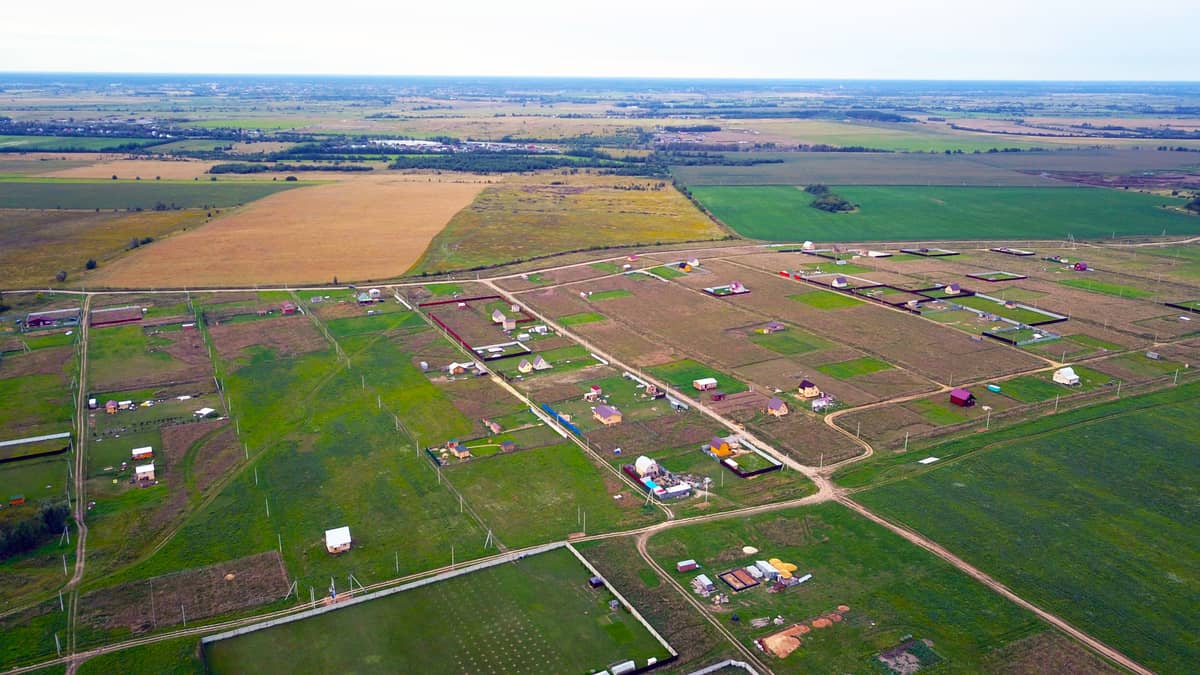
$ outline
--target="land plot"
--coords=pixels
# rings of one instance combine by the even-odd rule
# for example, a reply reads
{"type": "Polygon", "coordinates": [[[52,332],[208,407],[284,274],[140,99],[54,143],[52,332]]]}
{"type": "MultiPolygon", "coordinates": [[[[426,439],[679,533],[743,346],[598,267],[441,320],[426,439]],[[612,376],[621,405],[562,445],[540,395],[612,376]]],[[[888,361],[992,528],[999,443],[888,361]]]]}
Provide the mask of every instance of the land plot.
{"type": "Polygon", "coordinates": [[[700,379],[713,378],[717,379],[716,391],[732,394],[747,390],[746,384],[727,374],[690,359],[686,359],[649,368],[652,374],[664,380],[673,387],[683,393],[698,399],[706,394],[702,391],[697,391],[692,382],[700,379]]]}
{"type": "MultiPolygon", "coordinates": [[[[5,638],[0,644],[0,667],[8,668],[16,665],[55,657],[56,651],[54,635],[69,628],[68,614],[60,609],[56,598],[53,602],[39,603],[26,609],[0,617],[0,629],[4,632],[5,638]]],[[[7,568],[0,568],[7,572],[7,568]]]]}
{"type": "Polygon", "coordinates": [[[69,368],[74,362],[74,351],[69,347],[39,349],[35,352],[5,356],[0,363],[0,398],[4,403],[0,408],[0,434],[5,440],[70,430],[73,409],[69,368]]]}
{"type": "Polygon", "coordinates": [[[832,377],[844,380],[889,369],[891,366],[887,363],[871,357],[863,357],[857,359],[818,366],[818,370],[832,377]]]}
{"type": "Polygon", "coordinates": [[[587,434],[588,440],[600,448],[614,464],[628,463],[638,455],[649,454],[668,448],[697,447],[708,442],[712,437],[726,432],[722,426],[696,411],[669,412],[665,401],[659,400],[656,411],[660,416],[622,422],[617,425],[602,427],[587,434]],[[620,455],[611,452],[617,448],[622,450],[620,455]]]}
{"type": "Polygon", "coordinates": [[[208,331],[218,354],[222,359],[235,359],[242,355],[263,348],[282,356],[296,355],[328,349],[328,345],[307,317],[296,315],[246,323],[225,323],[209,326],[208,331]]]}
{"type": "Polygon", "coordinates": [[[158,205],[181,209],[220,208],[236,206],[255,201],[277,192],[289,190],[304,184],[292,182],[199,182],[185,181],[167,182],[144,180],[116,180],[56,179],[43,178],[35,180],[3,180],[4,189],[0,194],[0,209],[134,209],[153,210],[158,205]]]}
{"type": "Polygon", "coordinates": [[[149,286],[169,278],[175,286],[216,286],[235,283],[326,283],[335,277],[343,281],[384,279],[404,274],[455,212],[467,204],[483,187],[476,182],[418,181],[403,177],[364,177],[275,195],[210,223],[203,228],[156,243],[154,256],[131,256],[98,272],[95,283],[123,286],[149,286]]]}
{"type": "Polygon", "coordinates": [[[1123,354],[1088,363],[1096,370],[1106,375],[1122,381],[1142,381],[1159,378],[1171,378],[1177,370],[1185,370],[1182,360],[1176,358],[1163,347],[1159,358],[1150,358],[1143,352],[1123,354]]]}
{"type": "Polygon", "coordinates": [[[869,507],[935,539],[1029,599],[1153,669],[1171,671],[1196,659],[1197,646],[1189,630],[1198,620],[1196,603],[1185,589],[1200,583],[1195,567],[1186,562],[1200,544],[1187,494],[1198,489],[1194,437],[1198,430],[1196,384],[1145,396],[1128,398],[1022,425],[1001,438],[972,437],[929,449],[931,455],[943,457],[974,453],[950,463],[942,462],[915,477],[870,490],[856,497],[869,507]],[[1110,593],[1117,584],[1127,592],[1110,593]]]}
{"type": "Polygon", "coordinates": [[[1200,226],[1188,217],[1160,207],[1178,204],[1174,198],[1087,188],[848,187],[833,188],[842,196],[860,206],[855,213],[833,214],[808,207],[812,196],[792,187],[697,187],[692,191],[695,197],[719,219],[746,237],[769,240],[853,241],[1068,238],[1097,238],[1121,235],[1180,234],[1196,233],[1200,226]],[[970,229],[963,229],[962,222],[974,223],[970,229]]]}
{"type": "Polygon", "coordinates": [[[594,247],[718,239],[726,233],[669,184],[619,177],[583,176],[562,176],[556,173],[552,181],[546,176],[512,177],[483,191],[473,203],[454,217],[414,267],[413,272],[442,271],[505,263],[534,256],[594,247]],[[648,189],[627,190],[631,182],[648,189]]]}
{"type": "MultiPolygon", "coordinates": [[[[1095,337],[1087,333],[1077,333],[1072,335],[1065,335],[1059,340],[1052,342],[1033,344],[1023,347],[1028,351],[1057,359],[1062,362],[1070,360],[1077,360],[1110,351],[1119,351],[1125,349],[1124,345],[1095,337]]],[[[1091,326],[1083,328],[1098,330],[1091,326]]],[[[1127,340],[1127,336],[1121,336],[1127,340]]]]}
{"type": "Polygon", "coordinates": [[[143,180],[186,180],[203,176],[215,162],[192,160],[111,159],[106,161],[97,161],[84,166],[61,168],[40,172],[40,176],[56,178],[110,179],[115,175],[119,180],[139,177],[143,180]]]}
{"type": "Polygon", "coordinates": [[[761,434],[775,440],[774,446],[805,465],[814,466],[830,464],[862,454],[862,447],[841,433],[825,424],[820,417],[804,412],[805,402],[789,399],[790,413],[783,417],[772,417],[760,410],[751,415],[737,417],[757,434],[761,434]]]}
{"type": "Polygon", "coordinates": [[[1057,282],[1064,285],[1096,293],[1101,293],[1118,297],[1135,299],[1152,297],[1153,293],[1139,288],[1127,285],[1107,282],[1089,278],[1080,278],[1076,279],[1064,279],[1057,282]]]}
{"type": "Polygon", "coordinates": [[[92,328],[88,345],[89,353],[89,383],[95,391],[122,391],[196,381],[209,377],[212,371],[207,352],[198,330],[162,331],[135,325],[92,328]]]}
{"type": "Polygon", "coordinates": [[[784,355],[794,355],[828,348],[832,346],[829,342],[809,332],[790,327],[783,331],[767,333],[752,332],[747,337],[753,343],[784,355]]]}
{"type": "Polygon", "coordinates": [[[907,544],[897,536],[835,504],[675,528],[655,535],[648,546],[657,563],[687,589],[696,572],[675,573],[675,561],[695,558],[709,574],[754,564],[756,560],[775,558],[797,565],[796,575],[812,574],[810,581],[772,594],[767,584],[729,596],[729,603],[706,609],[714,613],[737,612],[743,620],[725,625],[746,646],[793,624],[810,622],[843,608],[839,621],[811,629],[800,637],[798,647],[786,657],[764,656],[771,668],[779,672],[853,672],[870,668],[870,654],[896,646],[909,636],[931,640],[935,653],[958,669],[977,671],[993,648],[1046,629],[1036,619],[922,549],[907,544]],[[784,616],[783,626],[754,627],[753,618],[784,616]],[[748,556],[741,549],[751,545],[760,551],[748,556]]]}
{"type": "Polygon", "coordinates": [[[87,151],[105,151],[114,152],[127,150],[132,148],[153,146],[163,142],[162,139],[150,138],[97,137],[2,135],[0,139],[0,147],[8,149],[18,148],[22,151],[64,152],[87,151]]]}
{"type": "Polygon", "coordinates": [[[486,378],[456,379],[437,383],[439,388],[443,390],[456,409],[465,417],[472,420],[489,419],[511,414],[525,408],[518,399],[513,397],[486,378]]]}
{"type": "MultiPolygon", "coordinates": [[[[901,369],[892,368],[856,377],[850,380],[839,380],[820,371],[817,367],[829,363],[835,363],[860,358],[862,353],[848,348],[838,348],[787,358],[776,359],[740,367],[734,373],[757,385],[780,390],[794,395],[801,381],[807,379],[817,384],[821,391],[832,396],[838,401],[847,405],[860,405],[888,398],[916,393],[930,389],[933,385],[912,373],[901,369]]],[[[806,401],[799,401],[795,405],[807,409],[810,404],[806,401]]]]}
{"type": "Polygon", "coordinates": [[[580,312],[582,313],[573,314],[560,317],[556,320],[563,326],[568,327],[581,324],[603,321],[607,319],[604,315],[594,312],[580,312]]]}
{"type": "Polygon", "coordinates": [[[1080,378],[1079,385],[1068,386],[1053,382],[1052,378],[1053,372],[1048,372],[1014,378],[999,383],[1003,395],[1023,403],[1035,403],[1058,397],[1065,397],[1093,390],[1112,382],[1110,377],[1089,368],[1074,365],[1073,369],[1080,378]]]}
{"type": "Polygon", "coordinates": [[[850,308],[860,305],[862,301],[847,295],[831,291],[818,290],[811,292],[802,292],[788,298],[803,303],[820,310],[833,310],[850,308]]]}
{"type": "Polygon", "coordinates": [[[441,671],[534,673],[596,671],[629,658],[642,665],[650,658],[665,659],[669,653],[625,610],[612,611],[607,604],[614,597],[609,590],[588,588],[588,572],[568,550],[560,549],[481,570],[302,620],[212,643],[205,650],[207,667],[217,673],[264,669],[281,662],[298,662],[314,673],[349,668],[364,672],[430,672],[441,671]],[[409,626],[405,631],[393,630],[396,625],[409,626]],[[480,588],[491,589],[487,594],[478,593],[480,588]]]}
{"type": "Polygon", "coordinates": [[[1039,312],[1034,309],[1015,304],[1011,307],[1005,302],[994,300],[975,295],[977,296],[958,296],[948,297],[946,301],[966,307],[976,309],[1027,325],[1035,325],[1057,320],[1056,318],[1045,313],[1039,312]]]}

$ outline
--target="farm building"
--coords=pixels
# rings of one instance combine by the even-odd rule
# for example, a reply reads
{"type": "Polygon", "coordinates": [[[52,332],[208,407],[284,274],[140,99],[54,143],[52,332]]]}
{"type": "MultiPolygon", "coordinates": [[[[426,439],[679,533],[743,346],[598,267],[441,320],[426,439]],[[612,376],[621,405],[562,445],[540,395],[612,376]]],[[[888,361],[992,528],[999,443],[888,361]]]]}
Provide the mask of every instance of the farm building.
{"type": "Polygon", "coordinates": [[[710,452],[718,457],[726,457],[731,455],[732,451],[730,444],[727,440],[719,437],[715,437],[710,441],[709,448],[710,452]]]}
{"type": "Polygon", "coordinates": [[[504,314],[498,309],[497,309],[492,312],[491,318],[493,323],[502,324],[506,318],[504,314]]]}
{"type": "Polygon", "coordinates": [[[829,408],[834,406],[835,402],[833,397],[825,395],[817,398],[812,401],[811,406],[813,412],[823,412],[829,408]]]}
{"type": "Polygon", "coordinates": [[[143,319],[143,309],[137,305],[94,310],[90,312],[90,325],[94,327],[125,324],[139,322],[143,319]]]}
{"type": "Polygon", "coordinates": [[[584,394],[584,400],[593,403],[601,400],[602,394],[602,388],[596,385],[591,385],[590,389],[584,394]]]}
{"type": "Polygon", "coordinates": [[[607,405],[598,405],[593,411],[593,415],[596,420],[605,425],[612,425],[619,424],[622,420],[622,413],[615,407],[607,405]]]}
{"type": "Polygon", "coordinates": [[[765,579],[772,580],[777,578],[780,576],[780,572],[775,566],[768,562],[763,560],[755,561],[755,566],[762,574],[765,579]]]}
{"type": "Polygon", "coordinates": [[[769,334],[782,331],[786,329],[786,325],[775,321],[771,321],[766,326],[761,329],[761,332],[765,334],[769,334]]]}
{"type": "Polygon", "coordinates": [[[352,540],[349,527],[344,525],[343,527],[331,529],[325,531],[325,543],[328,552],[333,554],[340,553],[350,550],[352,544],[352,540]]]}
{"type": "Polygon", "coordinates": [[[1056,383],[1071,386],[1080,385],[1080,378],[1072,367],[1064,367],[1054,372],[1052,379],[1056,383]]]}
{"type": "Polygon", "coordinates": [[[465,373],[469,370],[474,369],[476,364],[473,362],[461,362],[463,363],[453,362],[447,365],[447,370],[448,374],[452,375],[465,373]]]}
{"type": "Polygon", "coordinates": [[[955,405],[962,407],[970,407],[975,405],[976,400],[973,394],[966,389],[962,388],[958,388],[953,390],[950,394],[950,402],[955,405]]]}
{"type": "Polygon", "coordinates": [[[516,445],[514,441],[510,440],[504,440],[500,442],[501,452],[511,452],[516,449],[516,445]]]}
{"type": "Polygon", "coordinates": [[[789,409],[786,402],[779,398],[772,398],[767,402],[766,412],[770,415],[777,417],[787,416],[789,409]]]}
{"type": "Polygon", "coordinates": [[[382,296],[381,290],[377,288],[372,288],[368,290],[368,294],[370,298],[376,301],[380,300],[382,296]]]}
{"type": "Polygon", "coordinates": [[[1088,271],[1088,266],[1086,262],[1076,262],[1073,266],[1073,271],[1088,271]]]}
{"type": "Polygon", "coordinates": [[[368,293],[365,292],[357,294],[356,299],[357,303],[361,305],[372,304],[375,302],[368,293]]]}
{"type": "Polygon", "coordinates": [[[295,314],[297,310],[297,306],[293,302],[289,301],[285,301],[281,303],[281,310],[282,314],[287,315],[295,314]]]}
{"type": "Polygon", "coordinates": [[[502,330],[507,331],[512,331],[516,329],[517,324],[515,319],[509,318],[505,318],[501,324],[502,330]]]}
{"type": "Polygon", "coordinates": [[[944,287],[943,292],[947,295],[956,295],[960,294],[962,290],[959,284],[952,283],[944,287]]]}
{"type": "Polygon", "coordinates": [[[708,377],[694,380],[692,384],[693,388],[699,391],[706,391],[715,389],[718,385],[716,378],[708,377]]]}
{"type": "Polygon", "coordinates": [[[108,400],[105,405],[105,412],[108,414],[116,414],[118,410],[118,403],[114,400],[108,400]]]}
{"type": "Polygon", "coordinates": [[[816,398],[821,396],[822,392],[816,384],[806,379],[805,379],[799,384],[798,391],[799,395],[804,398],[816,398]]]}
{"type": "Polygon", "coordinates": [[[833,281],[831,285],[834,288],[844,289],[849,287],[849,283],[845,277],[837,276],[833,281]]]}
{"type": "Polygon", "coordinates": [[[523,358],[519,363],[517,368],[519,373],[526,374],[533,372],[533,367],[529,360],[523,358]]]}
{"type": "Polygon", "coordinates": [[[151,459],[153,456],[153,448],[149,446],[131,449],[131,456],[133,460],[142,460],[151,459]]]}
{"type": "Polygon", "coordinates": [[[650,477],[657,476],[660,472],[659,466],[655,460],[645,456],[640,456],[635,460],[634,467],[639,477],[650,477]]]}
{"type": "Polygon", "coordinates": [[[154,463],[153,462],[143,465],[139,465],[135,467],[135,480],[140,481],[155,481],[155,470],[154,463]]]}
{"type": "Polygon", "coordinates": [[[31,313],[26,316],[24,323],[25,329],[48,328],[78,325],[81,313],[79,309],[62,309],[31,313]]]}
{"type": "Polygon", "coordinates": [[[694,579],[693,584],[699,591],[706,593],[711,593],[715,591],[715,586],[709,577],[704,574],[700,574],[694,579]]]}
{"type": "Polygon", "coordinates": [[[681,573],[691,571],[699,568],[698,563],[693,559],[686,559],[688,560],[679,561],[676,565],[677,571],[681,573]]]}
{"type": "Polygon", "coordinates": [[[533,370],[542,370],[551,369],[552,367],[541,355],[537,355],[534,359],[532,364],[533,370]]]}

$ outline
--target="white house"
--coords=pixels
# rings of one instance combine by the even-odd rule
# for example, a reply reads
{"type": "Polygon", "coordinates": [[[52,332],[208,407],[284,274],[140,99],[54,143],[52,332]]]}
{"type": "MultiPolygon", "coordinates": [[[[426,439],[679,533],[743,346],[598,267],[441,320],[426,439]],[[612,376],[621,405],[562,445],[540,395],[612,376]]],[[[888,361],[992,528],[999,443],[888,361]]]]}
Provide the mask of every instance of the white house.
{"type": "Polygon", "coordinates": [[[1053,382],[1069,386],[1080,385],[1080,378],[1072,367],[1065,367],[1056,371],[1053,375],[1053,382]]]}
{"type": "Polygon", "coordinates": [[[153,462],[143,465],[139,465],[135,467],[135,479],[138,481],[155,481],[155,470],[154,463],[153,462]]]}
{"type": "Polygon", "coordinates": [[[328,553],[340,553],[349,550],[352,544],[349,526],[344,526],[334,529],[326,530],[325,535],[325,541],[328,553]]]}

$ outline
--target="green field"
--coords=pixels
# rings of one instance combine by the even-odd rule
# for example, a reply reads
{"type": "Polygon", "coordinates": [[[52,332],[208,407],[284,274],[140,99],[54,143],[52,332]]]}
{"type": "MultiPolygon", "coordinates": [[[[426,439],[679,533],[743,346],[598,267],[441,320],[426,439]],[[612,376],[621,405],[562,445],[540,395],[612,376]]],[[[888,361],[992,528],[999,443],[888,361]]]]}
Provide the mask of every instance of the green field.
{"type": "Polygon", "coordinates": [[[632,658],[641,666],[650,658],[664,659],[670,654],[624,607],[612,612],[607,603],[614,596],[606,589],[590,589],[587,582],[590,573],[567,549],[559,549],[308,618],[209,644],[205,652],[210,673],[270,671],[286,663],[288,672],[311,673],[348,672],[369,673],[498,672],[512,673],[595,672],[632,658]]]}
{"type": "Polygon", "coordinates": [[[647,270],[648,272],[668,280],[687,276],[687,274],[676,267],[670,266],[660,266],[647,270]]]}
{"type": "Polygon", "coordinates": [[[1193,451],[1200,428],[1200,385],[1187,385],[1154,394],[1130,398],[1012,428],[1002,436],[973,437],[921,452],[941,457],[972,453],[953,462],[941,462],[915,476],[860,493],[856,498],[874,510],[920,531],[995,577],[1018,593],[1118,649],[1152,669],[1183,673],[1200,657],[1192,628],[1200,622],[1200,568],[1193,564],[1200,545],[1195,495],[1200,489],[1200,457],[1193,451]]]}
{"type": "Polygon", "coordinates": [[[1023,324],[1030,325],[1053,320],[1052,316],[1018,305],[1012,308],[1006,307],[1004,303],[977,296],[949,297],[949,302],[1000,316],[1023,324]]]}
{"type": "Polygon", "coordinates": [[[1136,299],[1149,297],[1154,295],[1150,292],[1139,288],[1118,284],[1096,281],[1089,279],[1082,278],[1061,280],[1057,283],[1070,287],[1113,296],[1136,299]]]}
{"type": "Polygon", "coordinates": [[[786,330],[767,334],[754,332],[749,335],[749,340],[755,344],[780,354],[789,355],[799,354],[826,348],[830,345],[828,341],[806,332],[790,327],[786,330]]]}
{"type": "Polygon", "coordinates": [[[252,182],[248,181],[228,182],[168,182],[148,180],[135,181],[67,180],[42,179],[35,181],[10,180],[0,181],[0,208],[57,209],[135,209],[152,210],[159,204],[181,208],[226,207],[247,203],[277,192],[312,184],[293,182],[252,182]]]}
{"type": "Polygon", "coordinates": [[[688,395],[700,396],[704,394],[695,390],[692,385],[694,380],[710,377],[716,378],[718,382],[716,390],[729,394],[746,391],[748,387],[742,382],[725,373],[713,369],[691,359],[682,360],[648,368],[652,374],[666,381],[673,387],[688,395]]]}
{"type": "Polygon", "coordinates": [[[614,289],[610,290],[598,291],[589,293],[588,300],[593,301],[601,301],[609,299],[632,296],[632,292],[625,289],[614,289]]]}
{"type": "Polygon", "coordinates": [[[827,310],[848,308],[860,305],[862,301],[841,293],[821,290],[812,292],[789,296],[789,299],[795,300],[819,309],[827,310]]]}
{"type": "Polygon", "coordinates": [[[650,552],[662,567],[691,593],[689,583],[698,572],[676,573],[675,561],[695,558],[721,591],[730,592],[716,574],[773,557],[798,565],[797,575],[812,574],[811,580],[780,593],[769,593],[763,585],[730,595],[730,603],[721,608],[722,623],[744,644],[766,636],[796,623],[810,621],[844,604],[850,608],[843,621],[803,636],[800,648],[782,660],[772,655],[761,656],[773,671],[787,673],[813,673],[882,672],[873,655],[900,643],[905,636],[931,640],[949,672],[979,672],[987,653],[1007,643],[1044,630],[1044,624],[924,550],[908,544],[894,534],[858,516],[837,503],[676,528],[655,535],[650,541],[650,552]],[[751,627],[752,618],[783,616],[782,626],[751,627]],[[740,551],[747,544],[759,549],[759,554],[745,555],[740,551]],[[742,619],[734,624],[726,618],[736,612],[742,619]]]}
{"type": "Polygon", "coordinates": [[[35,151],[117,151],[156,145],[164,143],[164,139],[148,138],[86,137],[0,135],[0,150],[10,151],[16,149],[22,152],[35,151]]]}
{"type": "Polygon", "coordinates": [[[848,241],[878,241],[924,239],[954,240],[979,238],[1002,239],[1066,239],[1069,234],[1082,239],[1108,237],[1112,235],[1189,234],[1200,232],[1200,220],[1160,208],[1164,204],[1179,205],[1179,199],[1128,192],[1078,187],[1054,188],[906,187],[853,186],[835,187],[836,192],[860,207],[854,214],[832,214],[808,207],[812,196],[797,188],[785,186],[749,187],[693,187],[693,195],[720,220],[748,238],[781,241],[821,240],[848,241]]]}
{"type": "Polygon", "coordinates": [[[602,321],[608,319],[604,315],[593,312],[584,312],[563,316],[558,318],[558,322],[563,326],[571,326],[602,321]]]}
{"type": "Polygon", "coordinates": [[[999,383],[1002,394],[1023,403],[1030,403],[1044,401],[1060,396],[1067,396],[1094,389],[1109,382],[1112,378],[1096,371],[1075,365],[1074,370],[1080,378],[1080,384],[1072,387],[1052,382],[1053,371],[1019,377],[999,383]]]}
{"type": "Polygon", "coordinates": [[[870,357],[862,357],[857,359],[818,366],[817,370],[833,377],[844,380],[892,368],[890,364],[881,360],[870,357]]]}

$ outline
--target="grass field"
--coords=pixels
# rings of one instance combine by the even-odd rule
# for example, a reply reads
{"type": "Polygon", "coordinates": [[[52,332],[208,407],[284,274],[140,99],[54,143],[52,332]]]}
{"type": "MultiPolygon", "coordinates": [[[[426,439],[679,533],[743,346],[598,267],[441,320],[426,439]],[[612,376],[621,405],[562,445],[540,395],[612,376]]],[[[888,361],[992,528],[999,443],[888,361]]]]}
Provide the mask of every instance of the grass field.
{"type": "Polygon", "coordinates": [[[588,570],[566,549],[558,549],[356,605],[306,619],[210,644],[205,651],[210,672],[251,672],[271,669],[285,662],[293,672],[499,672],[514,673],[595,672],[631,658],[641,666],[650,658],[665,659],[669,652],[625,609],[609,610],[610,591],[587,587],[588,570]]]}
{"type": "Polygon", "coordinates": [[[23,151],[69,151],[73,150],[92,151],[119,151],[131,146],[138,147],[150,146],[162,143],[163,139],[147,138],[83,137],[30,136],[0,135],[0,147],[7,150],[16,149],[23,151]]]}
{"type": "Polygon", "coordinates": [[[1151,297],[1153,293],[1139,288],[1118,284],[1097,281],[1084,278],[1059,280],[1060,284],[1071,287],[1118,297],[1137,299],[1151,297]]]}
{"type": "Polygon", "coordinates": [[[991,442],[979,436],[952,443],[948,453],[935,446],[927,452],[940,457],[975,451],[959,460],[940,463],[914,477],[878,487],[856,497],[866,505],[925,534],[993,575],[1017,592],[1150,667],[1165,672],[1186,670],[1200,655],[1191,627],[1200,622],[1200,605],[1195,602],[1200,573],[1191,562],[1200,543],[1194,495],[1200,486],[1194,437],[1200,432],[1198,385],[1186,385],[1160,393],[1104,404],[1088,421],[1064,414],[1014,430],[991,442]],[[1033,436],[1031,432],[1057,422],[1058,426],[1033,436]]]}
{"type": "Polygon", "coordinates": [[[690,359],[686,359],[648,368],[650,372],[657,377],[661,378],[686,395],[700,396],[706,393],[694,390],[692,384],[693,380],[711,377],[716,378],[718,382],[716,390],[729,394],[746,391],[748,387],[742,382],[727,374],[716,370],[690,359]]]}
{"type": "Polygon", "coordinates": [[[593,301],[601,301],[609,299],[632,296],[632,292],[626,289],[614,289],[610,290],[598,291],[588,294],[588,300],[593,301]]]}
{"type": "Polygon", "coordinates": [[[435,239],[412,271],[416,273],[463,269],[509,262],[534,256],[595,247],[718,239],[727,233],[712,222],[669,184],[661,189],[630,190],[618,188],[633,183],[652,185],[643,179],[593,176],[556,176],[512,177],[486,188],[471,205],[458,213],[435,239]]]}
{"type": "Polygon", "coordinates": [[[860,207],[853,214],[832,214],[808,207],[812,196],[794,187],[721,187],[694,187],[693,195],[718,218],[747,238],[781,241],[875,241],[928,239],[1033,239],[1100,238],[1115,235],[1188,234],[1200,232],[1200,220],[1160,208],[1164,204],[1178,205],[1176,198],[1089,188],[869,187],[865,186],[835,187],[836,192],[860,207]]]}
{"type": "Polygon", "coordinates": [[[571,326],[602,321],[608,319],[604,315],[593,312],[583,312],[560,317],[556,320],[563,326],[569,327],[571,326]]]}
{"type": "Polygon", "coordinates": [[[1092,390],[1109,382],[1112,378],[1091,369],[1079,366],[1072,366],[1080,379],[1080,385],[1066,386],[1052,381],[1052,372],[1024,376],[1005,381],[999,384],[1002,394],[1023,403],[1032,403],[1092,390]]]}
{"type": "Polygon", "coordinates": [[[160,178],[166,180],[189,180],[199,177],[207,182],[206,172],[216,162],[196,161],[133,159],[108,159],[83,166],[57,169],[43,172],[38,175],[50,177],[67,178],[111,179],[112,174],[121,179],[140,178],[144,181],[160,178]]]}
{"type": "Polygon", "coordinates": [[[377,177],[373,175],[276,195],[213,221],[204,227],[155,243],[154,255],[131,256],[95,273],[93,283],[118,286],[152,286],[168,280],[175,286],[281,283],[377,280],[402,275],[456,211],[467,205],[482,187],[480,183],[416,180],[412,177],[377,177]]]}
{"type": "Polygon", "coordinates": [[[676,267],[670,266],[660,266],[647,270],[648,272],[668,280],[687,276],[687,274],[676,267]]]}
{"type": "Polygon", "coordinates": [[[255,201],[271,194],[306,185],[298,182],[221,182],[201,181],[165,182],[144,178],[140,181],[124,180],[51,179],[28,180],[16,179],[0,181],[0,209],[136,209],[153,210],[157,204],[182,208],[230,207],[255,201]]]}
{"type": "Polygon", "coordinates": [[[1006,307],[1004,303],[977,296],[950,297],[947,301],[963,306],[979,310],[1025,324],[1030,325],[1053,320],[1053,317],[1034,310],[1018,306],[1012,308],[1006,307]]]}
{"type": "Polygon", "coordinates": [[[871,357],[862,357],[856,359],[817,366],[817,370],[836,378],[844,380],[892,368],[887,362],[871,357]]]}
{"type": "Polygon", "coordinates": [[[799,354],[826,348],[830,345],[828,341],[806,332],[790,327],[788,330],[766,334],[758,333],[751,333],[748,338],[753,343],[780,354],[789,355],[799,354]]]}
{"type": "Polygon", "coordinates": [[[858,306],[862,301],[841,293],[830,291],[816,291],[787,297],[822,310],[841,309],[858,306]]]}
{"type": "Polygon", "coordinates": [[[776,673],[880,672],[872,655],[898,644],[906,636],[932,640],[934,650],[946,661],[943,667],[955,672],[978,672],[988,652],[1009,642],[1045,630],[1042,623],[927,552],[904,542],[897,536],[833,503],[819,506],[676,528],[654,535],[649,544],[652,555],[685,589],[697,572],[675,573],[675,561],[695,558],[721,591],[729,591],[715,574],[774,556],[798,566],[797,574],[813,574],[812,580],[781,593],[768,593],[764,585],[730,595],[730,602],[718,611],[723,623],[743,644],[835,610],[841,604],[849,607],[842,622],[804,635],[797,650],[782,660],[772,655],[761,656],[776,673]],[[783,616],[782,626],[751,627],[753,618],[783,616]],[[744,555],[741,548],[748,545],[760,549],[757,555],[744,555]],[[732,623],[727,617],[735,611],[742,620],[732,623]]]}

